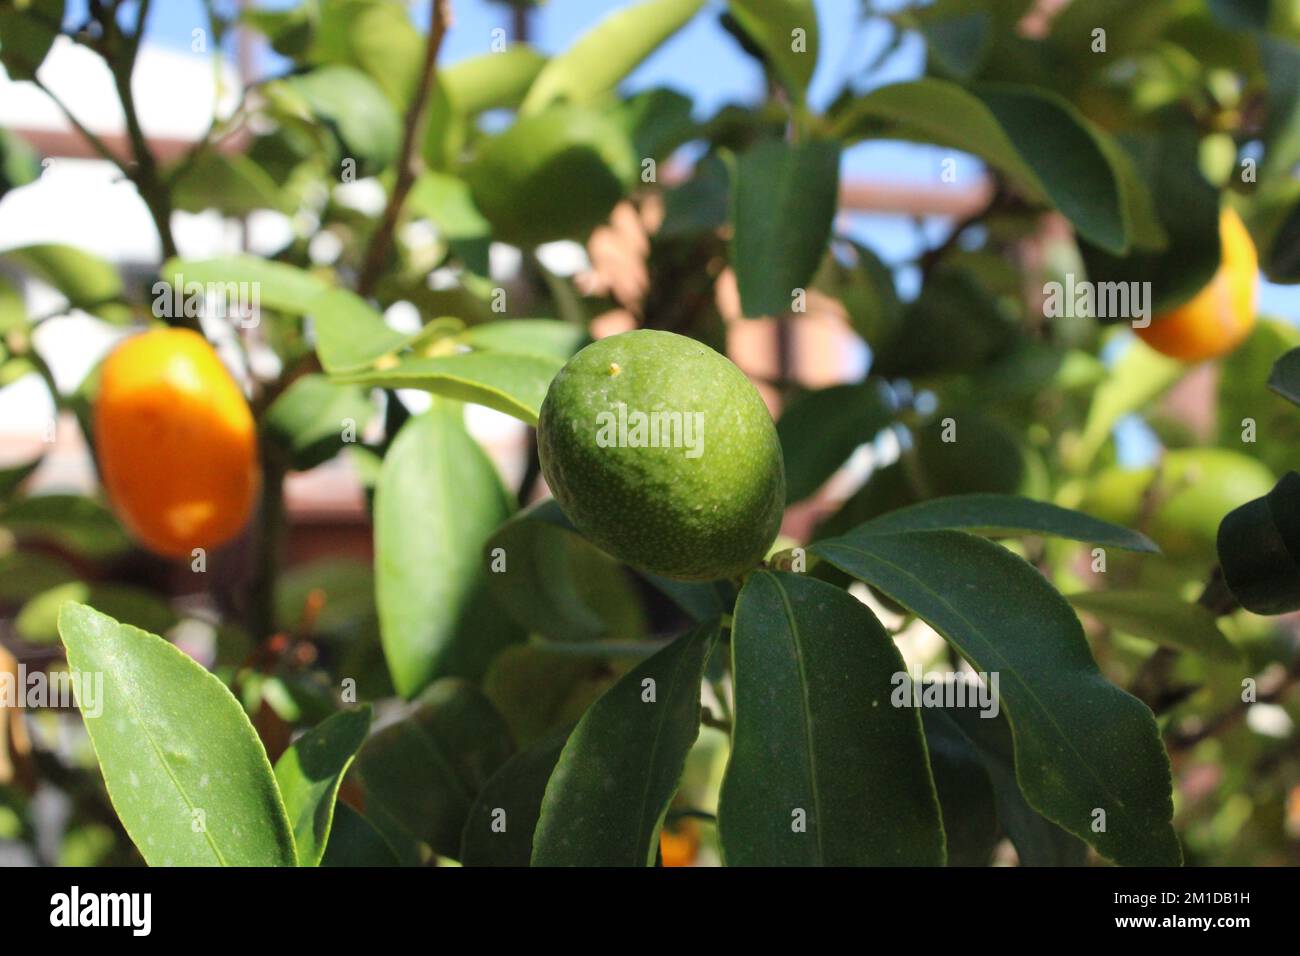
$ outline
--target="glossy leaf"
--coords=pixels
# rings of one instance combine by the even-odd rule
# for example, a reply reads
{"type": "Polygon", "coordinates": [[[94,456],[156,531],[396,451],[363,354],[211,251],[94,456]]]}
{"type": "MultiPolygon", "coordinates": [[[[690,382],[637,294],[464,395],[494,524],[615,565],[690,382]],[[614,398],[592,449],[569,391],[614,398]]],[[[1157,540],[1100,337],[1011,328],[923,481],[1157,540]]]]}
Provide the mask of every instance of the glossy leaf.
{"type": "Polygon", "coordinates": [[[292,831],[266,754],[243,709],[222,683],[181,651],[154,635],[119,623],[85,605],[69,603],[61,610],[59,628],[71,670],[83,676],[77,697],[113,806],[132,840],[150,865],[294,866],[296,861],[292,831]],[[103,691],[96,701],[87,690],[103,691]]]}
{"type": "Polygon", "coordinates": [[[523,115],[533,114],[556,101],[589,102],[612,89],[639,64],[693,17],[703,5],[703,0],[642,0],[635,4],[615,11],[583,35],[567,50],[551,59],[542,69],[530,88],[521,108],[523,115]]]}
{"type": "Polygon", "coordinates": [[[794,400],[782,413],[777,425],[785,462],[787,501],[793,503],[810,496],[842,466],[857,447],[874,439],[892,421],[894,409],[884,390],[874,382],[836,386],[806,393],[794,400]]]}
{"type": "Polygon", "coordinates": [[[537,422],[541,404],[551,380],[564,363],[559,359],[538,354],[513,354],[482,351],[446,356],[425,357],[416,354],[399,358],[389,366],[345,373],[336,377],[336,381],[373,387],[422,389],[452,399],[484,405],[533,425],[537,422]]]}
{"type": "Polygon", "coordinates": [[[431,847],[435,853],[453,857],[459,853],[462,831],[476,795],[514,750],[507,727],[480,691],[468,682],[452,679],[435,682],[420,699],[408,717],[376,730],[360,751],[354,768],[365,795],[366,818],[391,842],[415,838],[431,847]]]}
{"type": "Polygon", "coordinates": [[[734,233],[731,244],[731,260],[736,276],[744,315],[752,317],[783,315],[793,309],[796,291],[809,286],[826,247],[836,209],[840,155],[838,144],[826,142],[795,144],[766,139],[737,157],[731,202],[734,233]]]}
{"type": "Polygon", "coordinates": [[[547,356],[564,362],[591,340],[585,328],[568,322],[550,319],[507,319],[476,325],[465,331],[460,338],[463,343],[476,350],[547,356]]]}
{"type": "Polygon", "coordinates": [[[342,780],[369,731],[372,708],[366,706],[336,713],[297,739],[276,763],[274,772],[294,833],[299,866],[319,866],[328,844],[335,811],[335,803],[342,780]]]}
{"type": "Polygon", "coordinates": [[[287,452],[294,469],[308,470],[333,457],[347,442],[358,441],[374,411],[366,390],[362,387],[339,384],[322,375],[307,374],[293,381],[266,410],[262,419],[265,434],[287,452]]]}
{"type": "Polygon", "coordinates": [[[860,534],[814,544],[813,553],[886,594],[934,627],[980,671],[999,673],[1001,701],[1015,735],[1017,777],[1030,805],[1120,864],[1131,865],[1178,865],[1182,854],[1172,827],[1170,766],[1148,707],[1104,679],[1093,660],[1075,613],[1037,570],[1002,547],[969,534],[952,531],[910,531],[894,534],[860,534]]]}
{"type": "Polygon", "coordinates": [[[361,70],[342,65],[327,65],[303,74],[294,75],[283,81],[304,100],[308,107],[337,137],[344,156],[357,160],[359,175],[378,173],[391,164],[396,157],[402,133],[399,115],[383,89],[361,70]]]}
{"type": "Polygon", "coordinates": [[[382,834],[359,813],[345,803],[339,803],[336,807],[333,823],[329,835],[329,842],[320,863],[321,867],[369,867],[401,865],[401,861],[382,834]]]}
{"type": "Polygon", "coordinates": [[[1110,163],[1101,133],[1062,98],[1035,88],[988,84],[970,92],[949,81],[928,78],[881,87],[860,98],[837,124],[836,131],[843,135],[874,133],[960,149],[983,159],[1034,198],[1048,200],[1068,217],[1082,236],[1118,254],[1127,250],[1129,242],[1125,227],[1124,200],[1117,172],[1110,163]]]}
{"type": "Polygon", "coordinates": [[[461,405],[439,401],[427,412],[406,422],[383,461],[374,501],[376,588],[383,646],[395,687],[402,696],[413,697],[435,678],[446,675],[480,678],[496,651],[523,636],[488,599],[484,546],[492,532],[509,516],[510,506],[492,463],[465,430],[461,405]]]}
{"type": "Polygon", "coordinates": [[[1220,524],[1217,537],[1217,552],[1227,585],[1240,603],[1256,614],[1281,614],[1300,609],[1300,473],[1292,471],[1283,476],[1267,495],[1250,501],[1231,511],[1220,524]]]}
{"type": "Polygon", "coordinates": [[[817,64],[819,31],[813,0],[730,0],[729,9],[746,34],[763,52],[776,75],[797,101],[803,100],[817,64]],[[801,38],[803,43],[797,43],[795,38],[801,38]]]}
{"type": "Polygon", "coordinates": [[[700,688],[707,659],[717,633],[717,625],[703,625],[679,638],[624,676],[587,710],[566,743],[545,791],[533,844],[533,865],[649,866],[654,863],[661,823],[679,783],[688,753],[698,734],[700,718],[700,688]]]}
{"type": "Polygon", "coordinates": [[[460,861],[464,866],[503,866],[526,867],[531,863],[534,836],[547,784],[555,768],[568,736],[565,730],[510,758],[486,783],[470,811],[463,834],[460,861]]]}
{"type": "Polygon", "coordinates": [[[910,531],[959,530],[992,537],[1004,537],[1024,535],[1045,535],[1138,552],[1156,552],[1158,547],[1143,534],[1049,503],[1011,495],[970,494],[933,499],[895,510],[873,520],[845,536],[906,533],[910,531]]]}
{"type": "MultiPolygon", "coordinates": [[[[256,287],[260,306],[295,315],[306,314],[317,298],[330,289],[327,284],[309,272],[290,265],[250,255],[236,255],[227,257],[202,260],[173,258],[165,261],[159,271],[160,278],[183,296],[192,284],[195,288],[212,284],[245,283],[256,287]]],[[[173,296],[172,289],[155,288],[154,295],[173,296]]]]}
{"type": "Polygon", "coordinates": [[[1288,352],[1276,361],[1268,381],[1269,388],[1294,404],[1300,405],[1300,349],[1295,349],[1288,352]]]}
{"type": "Polygon", "coordinates": [[[1214,660],[1236,663],[1240,661],[1240,654],[1218,628],[1214,614],[1199,605],[1190,604],[1175,596],[1165,592],[1134,589],[1116,589],[1067,595],[1067,599],[1073,607],[1094,617],[1106,625],[1128,634],[1154,641],[1162,645],[1193,652],[1214,660]]]}
{"type": "Polygon", "coordinates": [[[749,577],[737,602],[731,643],[735,694],[735,718],[731,756],[722,787],[718,813],[723,853],[728,865],[942,865],[946,856],[940,810],[927,760],[920,716],[916,709],[891,705],[895,674],[907,670],[892,640],[868,608],[845,591],[821,581],[797,575],[757,571],[749,577]]]}

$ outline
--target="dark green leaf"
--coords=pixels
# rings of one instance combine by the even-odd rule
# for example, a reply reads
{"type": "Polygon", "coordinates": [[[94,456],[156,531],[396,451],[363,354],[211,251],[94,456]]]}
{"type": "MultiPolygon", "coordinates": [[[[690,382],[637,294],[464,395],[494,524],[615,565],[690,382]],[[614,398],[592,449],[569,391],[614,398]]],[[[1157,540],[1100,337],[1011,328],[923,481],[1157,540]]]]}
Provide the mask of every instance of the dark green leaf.
{"type": "Polygon", "coordinates": [[[130,548],[130,541],[110,511],[94,500],[73,495],[49,494],[23,498],[12,502],[0,512],[0,525],[8,529],[21,539],[49,541],[91,558],[103,558],[118,554],[130,548]]]}
{"type": "Polygon", "coordinates": [[[1300,348],[1288,352],[1277,360],[1269,377],[1268,386],[1274,391],[1294,404],[1300,405],[1300,348]]]}
{"type": "Polygon", "coordinates": [[[819,32],[813,0],[730,0],[729,9],[746,34],[762,51],[775,74],[797,101],[802,102],[817,65],[819,32]],[[802,44],[795,43],[797,36],[802,38],[802,44]]]}
{"type": "Polygon", "coordinates": [[[65,8],[64,0],[33,0],[28,4],[7,3],[0,7],[0,60],[12,81],[29,80],[34,78],[38,69],[61,31],[65,8]]]}
{"type": "Polygon", "coordinates": [[[177,623],[178,617],[165,597],[139,587],[112,583],[89,583],[82,581],[72,581],[57,585],[34,596],[22,607],[13,623],[15,631],[26,641],[33,643],[51,642],[57,639],[59,611],[68,602],[87,604],[122,623],[153,633],[163,633],[177,623]]]}
{"type": "Polygon", "coordinates": [[[302,866],[319,866],[325,853],[334,819],[336,799],[342,780],[368,733],[371,719],[371,707],[365,705],[356,709],[337,712],[296,740],[277,762],[274,769],[276,780],[293,828],[298,864],[302,866]]]}
{"type": "Polygon", "coordinates": [[[339,803],[336,807],[328,844],[320,864],[324,867],[361,867],[398,866],[401,862],[382,834],[359,813],[345,803],[339,803]]]}
{"type": "Polygon", "coordinates": [[[731,261],[736,273],[743,313],[751,317],[783,315],[793,309],[796,290],[807,288],[820,262],[828,240],[837,205],[840,153],[838,144],[827,142],[788,143],[766,139],[737,157],[731,203],[734,234],[731,244],[731,261]]]}
{"type": "Polygon", "coordinates": [[[728,865],[941,865],[946,857],[940,810],[927,762],[920,716],[915,709],[891,704],[895,676],[906,668],[890,637],[867,607],[844,591],[822,581],[784,573],[756,572],[748,578],[737,603],[731,644],[735,690],[735,721],[731,756],[722,787],[718,815],[724,856],[728,865]]]}
{"type": "Polygon", "coordinates": [[[479,678],[496,652],[523,636],[488,599],[484,547],[490,535],[509,515],[511,508],[493,465],[464,428],[462,406],[438,400],[429,411],[406,422],[384,460],[374,500],[377,599],[384,650],[397,692],[410,699],[438,676],[451,675],[479,678]]]}
{"type": "Polygon", "coordinates": [[[431,685],[408,717],[375,731],[357,756],[355,771],[365,792],[366,817],[392,843],[413,838],[424,842],[440,855],[455,856],[460,848],[462,830],[476,795],[514,749],[504,722],[480,691],[465,681],[447,679],[431,685]]]}
{"type": "Polygon", "coordinates": [[[1157,545],[1144,535],[1083,514],[1048,503],[1010,495],[986,494],[968,494],[929,500],[890,512],[877,518],[846,536],[907,533],[911,531],[960,530],[993,537],[1032,535],[1054,536],[1082,542],[1140,552],[1157,552],[1157,545]]]}
{"type": "Polygon", "coordinates": [[[793,503],[808,497],[824,484],[845,462],[857,447],[870,441],[892,421],[894,408],[885,391],[875,381],[854,385],[841,385],[806,393],[794,400],[783,412],[777,424],[785,462],[787,501],[793,503]]]}
{"type": "Polygon", "coordinates": [[[486,783],[470,811],[463,835],[460,859],[464,866],[503,866],[526,867],[531,863],[533,840],[546,788],[568,736],[567,729],[510,758],[486,783]]]}
{"type": "Polygon", "coordinates": [[[942,813],[948,864],[952,866],[983,866],[988,864],[999,835],[995,795],[989,775],[976,749],[942,708],[924,708],[921,712],[930,767],[942,813]]]}
{"type": "Polygon", "coordinates": [[[1030,805],[1120,864],[1131,865],[1178,865],[1182,854],[1173,828],[1170,769],[1152,714],[1142,703],[1106,681],[1095,665],[1075,613],[1036,569],[998,545],[966,533],[950,531],[912,531],[895,534],[861,534],[814,544],[813,553],[877,588],[933,626],[982,672],[999,675],[1001,699],[1015,735],[1017,777],[1030,805]]]}
{"type": "Polygon", "coordinates": [[[328,125],[338,139],[344,158],[356,159],[358,175],[374,174],[389,166],[396,157],[402,133],[399,115],[381,87],[365,73],[349,66],[329,65],[283,80],[318,118],[328,125]]]}
{"type": "Polygon", "coordinates": [[[1250,501],[1230,512],[1223,520],[1218,530],[1217,551],[1228,587],[1244,607],[1257,614],[1281,614],[1300,609],[1300,473],[1292,471],[1283,476],[1266,496],[1250,501]]]}
{"type": "Polygon", "coordinates": [[[293,469],[307,470],[333,457],[347,443],[357,441],[374,412],[366,388],[334,383],[323,375],[309,374],[296,379],[267,409],[262,419],[266,435],[288,453],[293,469]]]}
{"type": "Polygon", "coordinates": [[[72,671],[81,675],[78,700],[113,806],[132,840],[150,865],[294,866],[296,861],[292,832],[268,759],[243,709],[222,683],[181,651],[153,635],[119,623],[85,605],[65,604],[58,625],[72,671]]]}
{"type": "Polygon", "coordinates": [[[533,865],[649,866],[655,862],[660,826],[681,777],[687,755],[698,734],[700,718],[700,690],[706,660],[717,635],[717,625],[703,625],[673,642],[623,677],[589,708],[569,738],[547,786],[534,838],[532,858],[533,865]]]}

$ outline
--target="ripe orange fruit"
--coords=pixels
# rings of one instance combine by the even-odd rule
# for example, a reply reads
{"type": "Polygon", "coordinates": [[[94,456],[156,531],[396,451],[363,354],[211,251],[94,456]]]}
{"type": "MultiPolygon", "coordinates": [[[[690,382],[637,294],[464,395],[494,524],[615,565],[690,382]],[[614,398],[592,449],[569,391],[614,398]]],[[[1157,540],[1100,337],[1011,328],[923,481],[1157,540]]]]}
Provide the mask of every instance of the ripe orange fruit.
{"type": "Polygon", "coordinates": [[[660,839],[660,850],[663,867],[686,867],[691,865],[697,857],[700,842],[698,825],[693,819],[679,820],[675,829],[671,830],[666,827],[661,830],[660,839]]]}
{"type": "Polygon", "coordinates": [[[1190,362],[1220,357],[1232,351],[1246,338],[1255,324],[1258,298],[1258,260],[1255,246],[1239,215],[1231,208],[1225,206],[1220,217],[1221,263],[1212,280],[1189,301],[1165,314],[1155,317],[1148,327],[1134,330],[1149,346],[1166,355],[1190,362]]]}
{"type": "Polygon", "coordinates": [[[243,393],[202,335],[186,329],[162,329],[131,337],[115,348],[102,365],[93,423],[100,473],[115,511],[126,528],[147,548],[166,557],[189,557],[194,548],[211,549],[233,538],[247,522],[259,490],[260,476],[255,423],[243,393]]]}

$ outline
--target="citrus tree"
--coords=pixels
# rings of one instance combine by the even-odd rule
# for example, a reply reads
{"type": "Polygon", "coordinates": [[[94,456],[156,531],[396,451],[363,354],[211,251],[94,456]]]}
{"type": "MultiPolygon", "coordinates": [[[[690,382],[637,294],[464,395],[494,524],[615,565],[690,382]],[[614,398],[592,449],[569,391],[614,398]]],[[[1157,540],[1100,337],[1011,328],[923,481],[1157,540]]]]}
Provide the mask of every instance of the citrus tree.
{"type": "MultiPolygon", "coordinates": [[[[396,1],[322,0],[240,16],[280,54],[284,69],[258,81],[179,160],[158,160],[140,129],[130,82],[151,4],[92,3],[87,21],[67,23],[62,0],[0,4],[0,60],[11,77],[44,87],[38,67],[60,36],[104,58],[123,104],[129,154],[77,128],[135,187],[156,224],[163,260],[142,289],[84,250],[47,243],[2,252],[0,382],[37,374],[93,447],[102,490],[88,497],[25,492],[39,459],[0,474],[6,638],[73,676],[89,745],[53,750],[0,708],[0,818],[10,839],[32,839],[28,800],[42,778],[66,789],[75,809],[62,860],[227,865],[653,865],[718,860],[732,865],[1277,862],[1296,763],[1293,735],[1278,730],[1298,671],[1294,629],[1268,616],[1300,607],[1296,438],[1300,332],[1258,313],[1259,269],[1277,283],[1297,282],[1299,5],[1190,0],[1074,2],[1052,15],[1026,0],[950,0],[861,14],[839,28],[881,38],[875,55],[838,64],[824,56],[812,0],[645,0],[620,7],[555,56],[486,35],[481,56],[443,63],[450,5],[434,0],[422,33],[396,1]],[[899,274],[836,215],[843,156],[860,145],[901,140],[935,147],[934,191],[987,192],[899,274]],[[812,307],[837,311],[872,355],[862,379],[808,389],[785,366],[759,390],[726,356],[729,295],[744,316],[798,329],[812,307]],[[284,479],[344,454],[362,480],[373,527],[374,567],[340,559],[285,566],[284,479]],[[762,69],[767,95],[702,117],[689,97],[668,87],[622,92],[624,77],[681,29],[708,16],[762,69]],[[646,288],[581,285],[547,267],[539,246],[589,238],[615,216],[638,224],[646,288]],[[188,259],[176,248],[173,214],[208,209],[235,220],[266,209],[288,216],[293,235],[274,255],[188,259]],[[34,340],[69,308],[132,332],[78,388],[62,391],[34,340]],[[464,404],[487,406],[532,428],[525,476],[510,488],[465,425],[464,404]],[[788,505],[807,510],[863,444],[876,449],[870,477],[796,538],[778,535],[788,505]],[[29,314],[17,278],[52,285],[68,302],[55,316],[29,314]],[[1160,452],[1139,468],[1124,461],[1120,427],[1141,427],[1160,452]],[[1200,388],[1218,417],[1198,426],[1162,398],[1200,388]],[[885,82],[896,53],[920,41],[926,65],[912,80],[885,82]],[[641,328],[593,341],[592,319],[617,308],[641,328]],[[502,286],[493,253],[519,249],[521,279],[502,286]],[[184,652],[198,622],[211,653],[184,652]]],[[[22,140],[2,137],[2,189],[21,189],[41,168],[22,140]]],[[[234,25],[214,12],[204,29],[217,41],[234,25]]]]}

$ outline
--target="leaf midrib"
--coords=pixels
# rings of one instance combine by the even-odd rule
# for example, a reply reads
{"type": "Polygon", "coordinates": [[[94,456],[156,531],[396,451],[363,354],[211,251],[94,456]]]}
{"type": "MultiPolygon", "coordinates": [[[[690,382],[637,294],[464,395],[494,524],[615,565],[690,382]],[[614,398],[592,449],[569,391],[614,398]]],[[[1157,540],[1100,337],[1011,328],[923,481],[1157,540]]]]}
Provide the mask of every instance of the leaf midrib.
{"type": "MultiPolygon", "coordinates": [[[[915,583],[921,589],[968,626],[975,637],[1002,665],[1007,665],[1007,660],[969,619],[908,569],[876,554],[843,545],[823,543],[820,548],[836,548],[881,562],[915,583]]],[[[1046,718],[1047,722],[1104,795],[1122,809],[1127,810],[1126,804],[1112,793],[1095,771],[1089,761],[1083,757],[1029,684],[1026,683],[1014,666],[1005,666],[1001,668],[1011,674],[1015,682],[1022,687],[1035,706],[1046,718]]],[[[1142,831],[1140,823],[1136,829],[1142,831]]]]}

